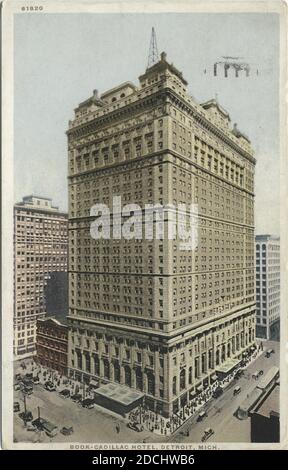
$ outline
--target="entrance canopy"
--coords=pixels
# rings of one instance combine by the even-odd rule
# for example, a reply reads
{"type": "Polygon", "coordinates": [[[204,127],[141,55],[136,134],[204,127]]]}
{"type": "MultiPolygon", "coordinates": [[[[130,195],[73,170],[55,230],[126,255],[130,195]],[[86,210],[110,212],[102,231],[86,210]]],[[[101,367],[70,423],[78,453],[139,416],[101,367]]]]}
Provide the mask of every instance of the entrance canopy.
{"type": "Polygon", "coordinates": [[[143,399],[144,395],[142,392],[131,389],[128,387],[118,384],[109,383],[100,387],[94,392],[95,398],[95,402],[120,414],[124,414],[130,411],[141,403],[143,399]]]}
{"type": "Polygon", "coordinates": [[[240,364],[241,360],[237,359],[229,359],[229,360],[220,366],[217,367],[216,370],[217,373],[220,373],[220,375],[226,375],[230,373],[234,368],[240,364]]]}

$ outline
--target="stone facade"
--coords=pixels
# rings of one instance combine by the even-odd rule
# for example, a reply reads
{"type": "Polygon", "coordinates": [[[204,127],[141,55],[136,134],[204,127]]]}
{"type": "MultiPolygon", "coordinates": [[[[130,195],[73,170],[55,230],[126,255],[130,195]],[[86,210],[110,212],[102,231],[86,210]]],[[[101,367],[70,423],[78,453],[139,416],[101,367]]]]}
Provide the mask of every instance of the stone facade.
{"type": "Polygon", "coordinates": [[[280,340],[280,238],[275,236],[267,235],[257,235],[255,239],[256,247],[256,333],[257,337],[272,340],[280,340]]]}
{"type": "Polygon", "coordinates": [[[231,130],[229,115],[215,99],[199,105],[186,91],[187,83],[180,72],[166,60],[163,52],[160,61],[139,77],[140,87],[125,83],[99,97],[97,91],[75,109],[75,120],[70,121],[68,130],[69,178],[69,372],[86,380],[96,376],[101,382],[114,381],[144,391],[147,403],[168,416],[201,388],[215,379],[217,369],[233,359],[240,360],[255,341],[254,244],[254,171],[255,161],[249,139],[234,126],[231,130]],[[159,204],[178,207],[180,203],[199,205],[198,249],[182,251],[178,236],[175,240],[161,239],[92,239],[90,232],[91,223],[90,208],[100,202],[112,208],[112,196],[121,196],[122,204],[135,203],[142,207],[146,204],[159,204]]]}
{"type": "Polygon", "coordinates": [[[36,196],[28,196],[23,198],[22,202],[15,204],[14,209],[14,348],[14,359],[20,359],[36,353],[36,322],[38,318],[43,318],[46,312],[45,293],[45,287],[52,273],[67,272],[67,257],[68,227],[67,214],[60,212],[57,207],[53,207],[50,199],[36,196]]]}

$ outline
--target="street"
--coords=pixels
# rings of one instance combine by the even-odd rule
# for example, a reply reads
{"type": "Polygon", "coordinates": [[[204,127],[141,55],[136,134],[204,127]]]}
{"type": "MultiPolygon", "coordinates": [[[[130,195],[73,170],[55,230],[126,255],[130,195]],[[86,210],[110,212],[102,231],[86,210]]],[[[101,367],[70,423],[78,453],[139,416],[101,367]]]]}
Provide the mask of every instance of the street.
{"type": "MultiPolygon", "coordinates": [[[[250,418],[241,421],[233,415],[238,407],[252,390],[256,387],[258,381],[252,378],[253,372],[262,369],[265,375],[273,365],[279,366],[279,342],[267,342],[263,345],[265,349],[273,348],[275,351],[268,360],[265,356],[265,351],[244,369],[244,375],[238,380],[234,380],[224,389],[224,393],[217,399],[211,399],[203,408],[208,414],[201,422],[197,422],[198,412],[190,418],[175,432],[170,436],[161,436],[146,430],[138,432],[127,427],[127,420],[112,412],[97,405],[92,409],[87,409],[67,398],[62,397],[57,391],[50,392],[45,389],[43,385],[35,384],[33,394],[27,396],[26,401],[27,410],[33,412],[33,419],[38,418],[38,406],[40,412],[40,416],[50,421],[58,427],[59,431],[55,437],[50,438],[43,432],[28,431],[18,413],[14,413],[14,437],[16,441],[21,442],[97,442],[101,443],[122,442],[136,443],[147,442],[200,442],[206,428],[213,428],[214,434],[209,438],[209,442],[250,442],[250,418]],[[73,426],[74,432],[69,436],[65,436],[59,432],[63,426],[68,427],[73,426]],[[241,386],[241,392],[234,397],[233,391],[236,386],[241,386]],[[189,437],[185,434],[189,429],[189,437]]],[[[19,390],[14,392],[14,401],[20,402],[20,411],[24,411],[23,393],[19,390]]]]}
{"type": "Polygon", "coordinates": [[[210,400],[204,408],[208,416],[204,418],[201,422],[197,422],[198,414],[194,416],[168,439],[172,442],[200,442],[206,428],[210,427],[214,430],[214,434],[209,438],[209,442],[250,442],[250,418],[243,420],[239,420],[234,414],[238,407],[257,385],[258,381],[252,378],[252,374],[257,370],[264,370],[264,376],[273,365],[279,367],[279,342],[264,342],[265,349],[273,348],[275,352],[269,359],[265,357],[265,351],[244,370],[244,375],[239,379],[231,382],[219,398],[210,400]],[[235,396],[233,394],[234,389],[237,385],[241,387],[241,393],[235,396]],[[189,436],[185,436],[185,431],[189,428],[189,436]],[[180,434],[184,429],[184,435],[180,434]]]}
{"type": "MultiPolygon", "coordinates": [[[[58,426],[59,431],[64,426],[66,427],[73,426],[74,432],[69,436],[65,436],[59,432],[54,438],[50,438],[43,432],[28,431],[18,413],[14,413],[14,438],[19,442],[58,442],[141,442],[146,438],[153,439],[153,434],[148,431],[138,432],[129,429],[123,418],[111,412],[97,406],[92,409],[86,409],[74,402],[69,398],[64,398],[57,392],[49,392],[41,385],[35,385],[33,394],[27,397],[26,401],[27,409],[33,413],[33,420],[38,417],[38,406],[40,410],[40,416],[50,421],[54,424],[58,426]],[[119,423],[120,429],[118,434],[116,428],[119,423]]],[[[24,410],[23,394],[19,391],[14,391],[14,401],[19,401],[21,411],[24,410]]]]}

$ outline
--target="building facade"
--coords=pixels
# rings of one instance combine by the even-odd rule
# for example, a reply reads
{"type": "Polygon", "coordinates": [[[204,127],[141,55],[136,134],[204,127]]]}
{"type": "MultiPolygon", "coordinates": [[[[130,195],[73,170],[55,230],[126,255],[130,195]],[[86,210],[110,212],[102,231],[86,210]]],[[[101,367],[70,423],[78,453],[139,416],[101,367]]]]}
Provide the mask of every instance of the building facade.
{"type": "Polygon", "coordinates": [[[280,238],[272,235],[258,235],[255,237],[256,251],[256,333],[257,337],[270,340],[280,340],[280,238]]]}
{"type": "MultiPolygon", "coordinates": [[[[255,345],[254,217],[254,171],[255,161],[249,140],[235,126],[231,128],[229,115],[215,99],[199,105],[187,92],[187,83],[182,74],[166,58],[163,52],[160,61],[139,77],[139,87],[127,82],[99,96],[96,90],[91,97],[76,108],[74,120],[69,122],[68,137],[69,173],[69,373],[86,381],[96,377],[101,383],[116,382],[143,391],[147,405],[168,417],[215,379],[218,373],[228,374],[255,345]],[[180,203],[198,205],[198,245],[197,249],[183,250],[180,238],[127,239],[112,237],[108,239],[94,239],[89,231],[96,218],[89,213],[94,204],[101,203],[113,208],[113,196],[121,196],[122,204],[135,203],[142,207],[146,204],[160,204],[166,207],[178,207],[180,203]]],[[[125,224],[127,214],[121,215],[121,225],[125,224]]],[[[164,220],[164,235],[168,229],[164,220]]]]}
{"type": "Polygon", "coordinates": [[[67,325],[52,317],[48,317],[37,320],[36,347],[36,361],[43,366],[57,371],[63,375],[67,375],[68,365],[68,329],[67,325]]]}
{"type": "Polygon", "coordinates": [[[67,272],[67,255],[68,227],[67,214],[60,212],[57,207],[53,207],[50,199],[34,196],[28,196],[23,198],[22,202],[15,204],[14,209],[14,349],[14,359],[20,359],[36,353],[36,320],[44,316],[46,312],[45,287],[53,272],[67,272]]]}

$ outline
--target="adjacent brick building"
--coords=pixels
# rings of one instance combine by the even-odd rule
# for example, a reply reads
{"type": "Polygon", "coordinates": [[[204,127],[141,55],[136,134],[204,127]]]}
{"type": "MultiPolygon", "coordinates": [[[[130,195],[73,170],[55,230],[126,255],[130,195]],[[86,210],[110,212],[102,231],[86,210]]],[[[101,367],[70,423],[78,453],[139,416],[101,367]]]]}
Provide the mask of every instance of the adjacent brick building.
{"type": "Polygon", "coordinates": [[[46,318],[40,319],[37,322],[36,346],[37,352],[35,359],[38,363],[48,368],[56,370],[63,375],[67,375],[68,355],[68,328],[64,318],[62,322],[55,318],[51,317],[46,318]]]}

